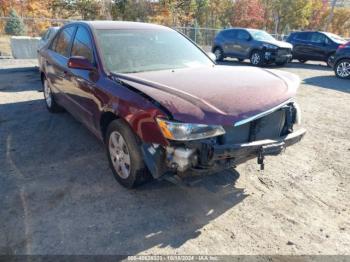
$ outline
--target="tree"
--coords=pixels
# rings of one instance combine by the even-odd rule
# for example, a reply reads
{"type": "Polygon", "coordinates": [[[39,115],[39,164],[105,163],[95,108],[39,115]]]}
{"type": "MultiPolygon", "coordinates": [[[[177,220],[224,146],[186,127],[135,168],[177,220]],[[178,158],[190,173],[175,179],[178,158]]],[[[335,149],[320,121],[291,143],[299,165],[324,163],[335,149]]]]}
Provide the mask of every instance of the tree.
{"type": "Polygon", "coordinates": [[[334,11],[333,18],[329,27],[328,28],[329,31],[343,36],[349,36],[350,28],[350,8],[339,7],[334,9],[334,11]]]}
{"type": "Polygon", "coordinates": [[[325,0],[313,0],[312,3],[312,13],[310,18],[309,19],[309,23],[308,28],[311,29],[316,30],[320,30],[323,26],[325,24],[325,20],[327,13],[329,9],[329,1],[325,0]]]}
{"type": "Polygon", "coordinates": [[[10,17],[5,26],[5,32],[10,35],[21,35],[25,33],[25,28],[23,23],[19,16],[17,15],[16,11],[12,9],[9,15],[10,17]]]}
{"type": "Polygon", "coordinates": [[[265,9],[260,0],[238,0],[235,2],[234,9],[234,15],[232,18],[231,23],[233,26],[248,27],[255,28],[259,28],[263,27],[265,18],[265,9]]]}

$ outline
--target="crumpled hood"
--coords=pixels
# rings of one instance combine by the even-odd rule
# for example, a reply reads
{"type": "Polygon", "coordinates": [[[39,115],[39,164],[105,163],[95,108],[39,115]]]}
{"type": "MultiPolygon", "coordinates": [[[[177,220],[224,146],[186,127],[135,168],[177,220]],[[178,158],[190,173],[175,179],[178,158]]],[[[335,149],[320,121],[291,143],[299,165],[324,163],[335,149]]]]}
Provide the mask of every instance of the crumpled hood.
{"type": "Polygon", "coordinates": [[[182,122],[225,125],[231,125],[236,122],[263,112],[284,103],[295,95],[300,82],[299,78],[292,74],[286,72],[275,70],[266,70],[254,67],[240,66],[235,67],[227,66],[220,66],[216,65],[211,67],[191,68],[127,74],[117,74],[120,80],[137,89],[156,100],[170,111],[174,119],[182,122]]]}

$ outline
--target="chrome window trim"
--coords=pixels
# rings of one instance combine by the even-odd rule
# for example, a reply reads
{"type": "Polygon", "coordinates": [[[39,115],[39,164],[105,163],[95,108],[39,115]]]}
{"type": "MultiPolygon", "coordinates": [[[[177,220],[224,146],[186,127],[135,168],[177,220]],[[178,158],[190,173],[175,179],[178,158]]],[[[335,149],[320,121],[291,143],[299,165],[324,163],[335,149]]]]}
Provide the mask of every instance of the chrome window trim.
{"type": "Polygon", "coordinates": [[[235,127],[243,125],[247,123],[263,117],[267,115],[276,111],[287,104],[293,102],[293,99],[290,99],[268,110],[253,116],[239,121],[235,123],[234,124],[235,127]]]}

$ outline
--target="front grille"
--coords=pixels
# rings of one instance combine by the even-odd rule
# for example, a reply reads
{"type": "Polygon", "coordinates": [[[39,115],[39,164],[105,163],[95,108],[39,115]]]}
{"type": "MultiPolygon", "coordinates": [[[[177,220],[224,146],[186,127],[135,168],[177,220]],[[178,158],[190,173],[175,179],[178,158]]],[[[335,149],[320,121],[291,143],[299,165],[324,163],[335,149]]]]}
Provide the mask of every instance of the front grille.
{"type": "Polygon", "coordinates": [[[289,48],[280,48],[279,47],[278,52],[277,54],[283,56],[283,55],[287,55],[291,54],[291,49],[289,48]]]}
{"type": "Polygon", "coordinates": [[[273,139],[281,136],[284,131],[284,128],[286,124],[286,117],[288,106],[284,107],[270,114],[240,126],[235,127],[233,126],[224,126],[226,133],[222,138],[222,144],[230,144],[243,143],[267,139],[273,139]]]}

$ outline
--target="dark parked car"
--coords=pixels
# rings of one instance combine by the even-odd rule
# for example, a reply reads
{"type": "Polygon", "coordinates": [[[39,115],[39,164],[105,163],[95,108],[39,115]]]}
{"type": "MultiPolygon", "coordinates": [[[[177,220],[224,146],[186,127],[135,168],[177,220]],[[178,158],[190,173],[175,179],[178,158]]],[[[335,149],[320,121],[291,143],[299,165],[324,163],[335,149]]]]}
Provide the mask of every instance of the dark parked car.
{"type": "Polygon", "coordinates": [[[339,46],[336,53],[334,61],[335,66],[334,67],[335,74],[340,78],[345,79],[350,79],[350,42],[347,43],[339,46]]]}
{"type": "Polygon", "coordinates": [[[334,63],[334,56],[337,49],[340,45],[345,43],[346,41],[339,36],[334,34],[325,32],[309,31],[303,32],[294,32],[290,34],[286,41],[293,44],[293,59],[298,59],[302,64],[309,60],[318,61],[325,61],[328,66],[332,67],[334,63]]]}
{"type": "Polygon", "coordinates": [[[250,59],[251,64],[258,66],[266,64],[275,63],[278,65],[283,65],[290,61],[292,57],[292,45],[288,43],[276,40],[276,39],[266,32],[261,30],[240,28],[233,28],[224,30],[218,33],[214,40],[212,51],[215,54],[217,61],[221,61],[227,57],[238,58],[239,62],[245,59],[250,59]]]}
{"type": "Polygon", "coordinates": [[[176,179],[190,171],[200,173],[229,168],[252,158],[257,158],[262,168],[265,155],[278,155],[284,148],[300,141],[306,131],[296,125],[300,119],[300,111],[294,99],[300,79],[291,73],[243,67],[218,66],[200,49],[181,34],[167,27],[141,23],[96,21],[94,22],[76,22],[65,25],[57,34],[50,44],[40,50],[41,59],[40,70],[46,104],[49,112],[59,112],[64,108],[80,121],[105,143],[110,165],[117,180],[126,187],[131,187],[146,180],[149,175],[158,178],[164,176],[176,179]]]}

